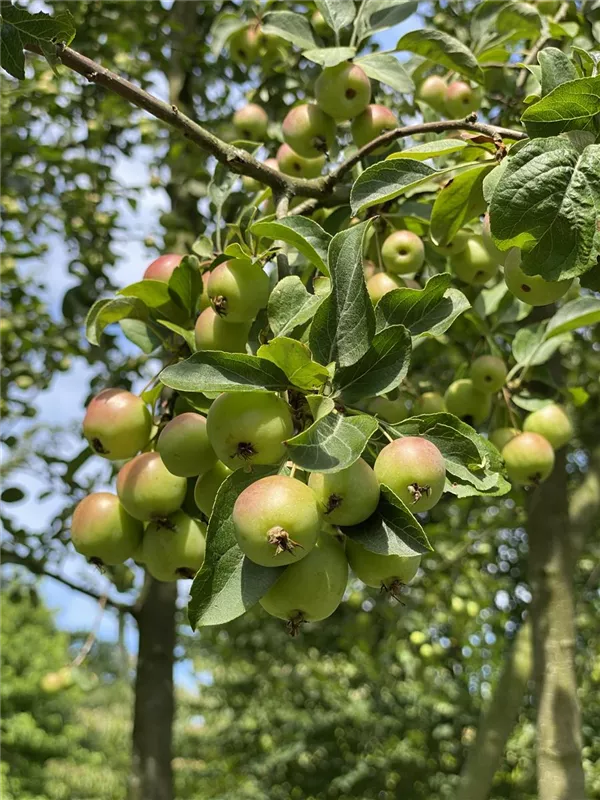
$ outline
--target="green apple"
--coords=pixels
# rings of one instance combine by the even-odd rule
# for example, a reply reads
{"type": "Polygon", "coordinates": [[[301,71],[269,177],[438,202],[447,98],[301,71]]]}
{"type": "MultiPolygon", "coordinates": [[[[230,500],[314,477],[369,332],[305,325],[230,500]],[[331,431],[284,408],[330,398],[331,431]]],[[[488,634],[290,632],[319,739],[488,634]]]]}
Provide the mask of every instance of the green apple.
{"type": "Polygon", "coordinates": [[[332,473],[311,473],[308,480],[308,486],[313,490],[327,520],[334,525],[350,526],[365,521],[375,510],[379,500],[380,491],[377,479],[372,469],[364,459],[360,458],[349,467],[340,471],[332,473]]]}
{"type": "Polygon", "coordinates": [[[280,171],[284,174],[302,178],[311,179],[320,176],[327,159],[324,155],[316,158],[305,158],[297,154],[289,145],[284,143],[279,148],[277,154],[277,161],[280,171]]]}
{"type": "Polygon", "coordinates": [[[358,541],[348,538],[346,542],[346,554],[350,567],[355,574],[364,584],[373,588],[384,589],[397,596],[402,586],[408,584],[417,573],[422,556],[404,556],[392,554],[379,554],[366,549],[358,541]]]}
{"type": "Polygon", "coordinates": [[[504,384],[507,374],[506,366],[503,360],[496,356],[488,355],[484,355],[477,358],[472,364],[470,370],[470,376],[475,388],[484,392],[494,393],[500,390],[504,384]]]}
{"type": "Polygon", "coordinates": [[[434,250],[444,256],[452,256],[465,250],[472,232],[465,230],[459,230],[451,241],[444,245],[437,244],[430,240],[431,245],[434,250]]]}
{"type": "MultiPolygon", "coordinates": [[[[390,109],[383,105],[371,104],[360,114],[352,120],[351,129],[352,134],[355,145],[359,148],[364,146],[382,134],[387,131],[396,129],[399,124],[398,118],[390,109]]],[[[371,153],[375,155],[385,153],[391,145],[391,143],[376,149],[371,153]]]]}
{"type": "Polygon", "coordinates": [[[348,62],[344,62],[332,67],[326,67],[316,80],[314,89],[316,101],[321,110],[337,120],[350,120],[362,113],[368,105],[371,97],[371,86],[369,78],[359,65],[348,62]]]}
{"type": "Polygon", "coordinates": [[[142,541],[143,531],[142,523],[130,515],[121,504],[117,496],[107,492],[99,492],[88,495],[75,508],[71,525],[71,540],[76,550],[96,565],[117,565],[132,557],[142,541]]]}
{"type": "Polygon", "coordinates": [[[432,414],[446,411],[446,408],[443,396],[437,392],[426,392],[420,395],[416,403],[415,414],[432,414]]]}
{"type": "Polygon", "coordinates": [[[416,436],[406,436],[393,441],[382,449],[375,462],[374,471],[379,483],[387,486],[414,512],[428,511],[435,506],[441,497],[444,490],[446,472],[445,461],[439,449],[429,440],[416,436]]]}
{"type": "Polygon", "coordinates": [[[228,45],[231,59],[234,63],[243,65],[247,67],[256,62],[259,56],[261,41],[261,31],[259,25],[253,24],[235,32],[228,40],[228,45]]]}
{"type": "Polygon", "coordinates": [[[557,281],[547,281],[538,275],[533,276],[525,274],[520,266],[521,260],[521,251],[517,248],[511,248],[505,260],[504,273],[504,278],[509,291],[520,300],[532,306],[541,306],[550,304],[561,298],[569,289],[572,283],[572,279],[557,281]]]}
{"type": "Polygon", "coordinates": [[[510,427],[502,427],[491,432],[489,438],[490,442],[501,452],[506,444],[521,432],[518,429],[510,427]]]}
{"type": "Polygon", "coordinates": [[[437,75],[433,75],[426,78],[420,86],[417,93],[417,98],[428,104],[432,108],[440,113],[446,112],[445,106],[447,91],[447,86],[443,78],[437,75]]]}
{"type": "Polygon", "coordinates": [[[175,417],[162,429],[157,444],[157,451],[160,455],[167,469],[174,475],[185,477],[194,477],[205,473],[216,464],[217,458],[210,444],[206,430],[206,419],[200,414],[193,412],[186,412],[175,417]]]}
{"type": "Polygon", "coordinates": [[[388,236],[385,240],[382,247],[382,259],[387,271],[396,274],[416,273],[424,264],[424,244],[418,235],[408,230],[397,230],[388,236]]]}
{"type": "Polygon", "coordinates": [[[468,237],[465,249],[450,256],[450,264],[453,271],[465,283],[473,285],[482,285],[488,282],[497,273],[498,263],[490,254],[484,244],[482,236],[473,234],[468,237]]]}
{"type": "Polygon", "coordinates": [[[200,351],[217,351],[245,353],[250,326],[249,322],[234,323],[222,318],[212,307],[207,307],[199,316],[196,322],[194,331],[196,348],[200,351]]]}
{"type": "Polygon", "coordinates": [[[366,282],[366,288],[373,305],[377,304],[383,295],[395,289],[404,287],[405,285],[402,279],[394,275],[384,272],[379,272],[372,275],[366,282]]]}
{"type": "Polygon", "coordinates": [[[491,395],[476,388],[471,379],[459,379],[449,386],[444,397],[447,411],[472,425],[478,425],[484,422],[489,416],[492,404],[491,395]]]}
{"type": "Polygon", "coordinates": [[[242,259],[235,259],[220,264],[211,271],[207,289],[214,309],[225,321],[235,323],[252,323],[259,310],[267,305],[269,293],[269,279],[267,275],[258,263],[250,263],[242,259]]]}
{"type": "Polygon", "coordinates": [[[524,486],[535,486],[547,479],[552,472],[555,458],[552,446],[545,437],[533,432],[524,432],[510,440],[502,450],[502,457],[505,463],[508,476],[511,481],[524,486]]]}
{"type": "Polygon", "coordinates": [[[481,102],[481,92],[479,88],[474,89],[468,83],[461,81],[453,81],[448,86],[446,96],[446,109],[451,117],[455,119],[466,117],[471,113],[478,110],[481,102]]]}
{"type": "Polygon", "coordinates": [[[146,446],[150,438],[152,423],[152,418],[142,398],[122,389],[113,388],[103,390],[89,402],[83,422],[83,434],[95,453],[109,460],[121,460],[130,458],[146,446]]]}
{"type": "Polygon", "coordinates": [[[234,112],[233,123],[239,137],[246,140],[262,142],[266,136],[268,124],[268,117],[263,108],[254,103],[250,103],[234,112]]]}
{"type": "Polygon", "coordinates": [[[284,141],[299,155],[305,158],[313,159],[323,155],[333,146],[336,134],[336,128],[334,120],[318,106],[311,103],[296,106],[289,111],[282,123],[282,133],[284,141]]]}
{"type": "Polygon", "coordinates": [[[555,403],[551,403],[529,414],[526,418],[523,425],[524,431],[536,433],[545,437],[550,443],[555,450],[560,449],[571,441],[574,432],[571,421],[563,408],[555,403]]]}

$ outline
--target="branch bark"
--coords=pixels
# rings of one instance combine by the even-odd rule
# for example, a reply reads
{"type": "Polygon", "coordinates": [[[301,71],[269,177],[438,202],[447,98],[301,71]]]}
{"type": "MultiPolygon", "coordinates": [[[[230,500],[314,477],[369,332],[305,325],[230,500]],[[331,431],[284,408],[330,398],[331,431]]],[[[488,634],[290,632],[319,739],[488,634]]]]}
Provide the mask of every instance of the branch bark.
{"type": "Polygon", "coordinates": [[[531,616],[533,632],[534,669],[537,703],[537,767],[539,800],[584,800],[584,776],[581,758],[582,741],[580,712],[577,699],[577,686],[574,661],[575,639],[573,572],[577,555],[569,529],[567,494],[566,456],[564,448],[557,453],[554,471],[548,480],[535,490],[530,502],[527,528],[529,543],[530,582],[532,590],[531,616]]]}

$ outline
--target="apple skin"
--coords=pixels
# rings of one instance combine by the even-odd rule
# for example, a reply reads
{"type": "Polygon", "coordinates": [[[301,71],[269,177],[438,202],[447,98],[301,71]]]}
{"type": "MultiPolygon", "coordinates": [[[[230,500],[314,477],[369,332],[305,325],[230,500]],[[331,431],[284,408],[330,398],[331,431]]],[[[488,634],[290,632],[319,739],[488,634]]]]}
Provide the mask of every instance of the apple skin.
{"type": "Polygon", "coordinates": [[[506,466],[508,477],[512,482],[525,486],[535,486],[545,481],[552,472],[555,458],[552,446],[545,437],[533,432],[524,432],[510,440],[503,449],[501,454],[506,466]]]}
{"type": "Polygon", "coordinates": [[[199,316],[195,325],[195,343],[198,351],[219,351],[237,353],[245,353],[247,340],[251,325],[247,322],[237,323],[226,321],[217,314],[212,307],[207,307],[199,316]]]}
{"type": "Polygon", "coordinates": [[[374,274],[367,280],[366,285],[367,291],[373,305],[377,304],[383,295],[395,289],[406,287],[402,279],[386,272],[379,272],[374,274]]]}
{"type": "Polygon", "coordinates": [[[563,408],[557,404],[551,403],[529,414],[526,418],[523,425],[523,430],[527,432],[531,432],[539,434],[545,437],[550,443],[554,450],[558,450],[570,442],[574,433],[573,426],[569,417],[563,408]]]}
{"type": "Polygon", "coordinates": [[[321,109],[335,119],[340,121],[353,119],[363,112],[368,105],[371,97],[371,86],[370,81],[363,69],[359,65],[348,62],[344,62],[332,67],[326,67],[316,80],[314,88],[316,102],[321,109]]]}
{"type": "Polygon", "coordinates": [[[367,412],[376,416],[391,424],[402,421],[409,416],[405,398],[401,396],[393,400],[384,396],[380,396],[374,398],[367,403],[367,412]]]}
{"type": "Polygon", "coordinates": [[[308,485],[313,491],[321,507],[325,518],[330,524],[348,526],[358,524],[371,516],[377,507],[380,493],[379,483],[372,469],[364,459],[360,458],[346,469],[333,473],[311,473],[308,480],[308,485]]]}
{"type": "Polygon", "coordinates": [[[427,414],[438,413],[446,411],[446,408],[443,396],[437,392],[426,392],[421,394],[417,401],[415,411],[416,414],[427,414]]]}
{"type": "Polygon", "coordinates": [[[287,620],[290,632],[295,634],[300,623],[319,621],[329,617],[340,605],[346,588],[348,577],[348,566],[343,545],[334,537],[326,533],[321,533],[315,545],[305,558],[287,568],[283,574],[259,602],[264,610],[271,615],[281,619],[287,620]]]}
{"type": "Polygon", "coordinates": [[[111,388],[102,391],[89,402],[83,422],[83,433],[95,453],[111,461],[128,459],[136,455],[149,442],[152,426],[152,418],[148,409],[142,398],[123,389],[111,388]]]}
{"type": "Polygon", "coordinates": [[[209,519],[211,514],[213,505],[220,487],[227,477],[231,474],[231,470],[218,460],[213,468],[203,475],[198,476],[194,489],[194,501],[197,506],[204,515],[209,519]]]}
{"type": "Polygon", "coordinates": [[[451,383],[446,392],[444,398],[447,411],[463,420],[469,424],[478,425],[484,422],[490,415],[492,404],[491,395],[474,387],[472,379],[460,379],[451,383]]]}
{"type": "Polygon", "coordinates": [[[465,247],[462,251],[451,256],[450,263],[453,272],[464,282],[471,285],[484,285],[497,273],[498,263],[489,253],[483,242],[482,236],[473,234],[469,236],[465,247]]]}
{"type": "Polygon", "coordinates": [[[268,116],[264,109],[260,106],[254,103],[250,103],[235,112],[233,116],[233,124],[238,134],[242,139],[261,142],[266,137],[268,124],[268,116]]]}
{"type": "MultiPolygon", "coordinates": [[[[383,133],[387,131],[396,129],[399,125],[398,118],[390,109],[383,105],[371,104],[360,114],[352,120],[351,129],[352,134],[355,145],[359,148],[363,147],[383,133]]],[[[392,143],[378,148],[371,153],[374,155],[383,154],[388,150],[392,143]]]]}
{"type": "Polygon", "coordinates": [[[405,504],[414,513],[430,510],[437,504],[444,491],[446,471],[445,462],[440,450],[431,442],[421,437],[413,436],[406,436],[393,441],[382,449],[374,463],[374,471],[380,483],[389,487],[405,504]]]}
{"type": "Polygon", "coordinates": [[[184,501],[187,490],[187,482],[185,478],[173,475],[167,469],[158,452],[147,452],[137,456],[122,467],[117,476],[117,494],[126,511],[136,519],[143,521],[165,518],[179,509],[184,501]]]}
{"type": "Polygon", "coordinates": [[[381,254],[383,262],[387,271],[396,274],[416,273],[423,265],[425,256],[423,242],[418,235],[408,230],[397,230],[388,236],[383,243],[381,254]]]}
{"type": "Polygon", "coordinates": [[[235,32],[228,40],[228,46],[231,59],[234,63],[243,65],[248,67],[257,61],[259,55],[262,36],[260,26],[256,25],[252,25],[235,32]]]}
{"type": "Polygon", "coordinates": [[[143,538],[142,558],[148,572],[157,580],[164,582],[171,582],[180,579],[192,579],[201,568],[204,561],[205,553],[206,526],[204,522],[192,518],[180,510],[171,515],[169,519],[149,523],[143,538]]]}
{"type": "Polygon", "coordinates": [[[164,254],[153,261],[146,269],[143,275],[144,279],[158,280],[169,283],[168,282],[174,270],[180,263],[183,257],[181,254],[164,254]]]}
{"type": "Polygon", "coordinates": [[[417,572],[421,561],[421,556],[403,556],[391,554],[380,554],[369,551],[358,542],[348,537],[346,544],[346,554],[350,566],[354,573],[364,584],[373,588],[388,588],[397,583],[407,584],[413,579],[417,572]]]}
{"type": "Polygon", "coordinates": [[[420,86],[417,94],[417,98],[428,104],[432,108],[440,113],[444,113],[446,109],[445,107],[447,92],[447,85],[441,76],[433,75],[426,78],[420,86]]]}
{"type": "Polygon", "coordinates": [[[506,444],[513,439],[513,438],[521,433],[518,429],[510,427],[502,427],[491,432],[489,436],[489,441],[501,452],[506,444]]]}
{"type": "Polygon", "coordinates": [[[267,305],[269,293],[269,278],[260,265],[234,259],[220,264],[211,271],[207,289],[214,309],[226,322],[239,323],[252,323],[259,310],[267,305]]]}
{"type": "Polygon", "coordinates": [[[467,116],[471,113],[478,110],[481,102],[481,92],[479,88],[473,89],[469,84],[462,81],[454,81],[448,85],[446,96],[446,109],[451,117],[455,119],[459,119],[467,116]]]}
{"type": "Polygon", "coordinates": [[[218,457],[228,468],[235,469],[255,464],[277,464],[286,454],[285,441],[293,435],[293,424],[291,410],[287,403],[276,394],[264,392],[230,392],[219,395],[210,407],[207,417],[207,431],[210,443],[218,457]]]}
{"type": "Polygon", "coordinates": [[[282,123],[282,134],[284,141],[299,155],[305,158],[313,159],[321,156],[331,148],[335,140],[336,128],[334,120],[317,105],[312,103],[297,105],[289,111],[282,123]]]}
{"type": "Polygon", "coordinates": [[[482,237],[484,245],[490,254],[499,264],[503,264],[507,255],[507,251],[502,251],[495,245],[491,233],[489,212],[485,213],[482,225],[482,237]]]}
{"type": "Polygon", "coordinates": [[[308,486],[297,479],[281,475],[275,475],[259,479],[246,488],[235,501],[232,515],[237,543],[250,560],[263,566],[274,567],[295,563],[307,556],[316,543],[321,527],[321,517],[316,498],[313,492],[308,486]],[[272,541],[272,535],[278,533],[285,534],[290,543],[288,547],[280,548],[277,541],[272,541]]]}
{"type": "Polygon", "coordinates": [[[277,154],[277,161],[280,171],[285,174],[291,176],[309,179],[315,178],[321,175],[326,160],[326,156],[320,156],[316,158],[307,159],[297,154],[289,145],[284,143],[279,148],[277,154]]]}
{"type": "Polygon", "coordinates": [[[504,278],[509,291],[518,299],[532,306],[543,306],[555,302],[566,294],[572,284],[572,279],[557,281],[547,281],[537,275],[533,276],[525,274],[520,266],[521,254],[519,248],[511,248],[506,256],[504,268],[504,278]]]}
{"type": "Polygon", "coordinates": [[[470,370],[470,376],[474,386],[481,391],[489,393],[494,393],[500,390],[504,384],[507,374],[506,366],[503,360],[496,356],[488,355],[484,355],[477,358],[472,364],[470,370]]]}
{"type": "Polygon", "coordinates": [[[310,22],[313,29],[319,36],[325,39],[329,39],[333,35],[333,31],[327,23],[321,12],[317,10],[312,14],[310,22]]]}
{"type": "Polygon", "coordinates": [[[109,565],[117,565],[132,557],[142,541],[143,531],[143,524],[131,516],[124,508],[116,495],[106,492],[88,494],[75,508],[71,525],[71,540],[76,550],[94,563],[109,565]]]}
{"type": "Polygon", "coordinates": [[[203,416],[194,412],[187,412],[174,417],[162,430],[157,441],[157,450],[168,470],[174,475],[184,477],[194,477],[205,473],[216,464],[217,458],[209,442],[206,430],[206,421],[203,416]]]}
{"type": "Polygon", "coordinates": [[[430,240],[431,245],[434,250],[444,256],[451,256],[463,252],[467,246],[469,238],[472,234],[470,231],[463,230],[459,230],[453,239],[449,243],[442,245],[437,244],[430,240]]]}

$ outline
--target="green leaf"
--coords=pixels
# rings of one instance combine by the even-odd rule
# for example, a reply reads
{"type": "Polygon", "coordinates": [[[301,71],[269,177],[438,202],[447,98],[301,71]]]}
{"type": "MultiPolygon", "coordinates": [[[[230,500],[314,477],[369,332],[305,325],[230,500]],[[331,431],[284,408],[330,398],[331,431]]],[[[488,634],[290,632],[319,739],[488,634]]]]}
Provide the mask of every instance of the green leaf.
{"type": "Polygon", "coordinates": [[[416,0],[366,0],[355,23],[355,31],[359,42],[376,32],[382,31],[397,25],[417,11],[418,7],[416,0]]]}
{"type": "Polygon", "coordinates": [[[545,338],[550,339],[569,331],[597,324],[600,320],[600,298],[589,296],[582,296],[562,306],[549,321],[546,330],[545,338]]]}
{"type": "Polygon", "coordinates": [[[163,281],[149,279],[145,279],[128,286],[118,291],[117,294],[130,297],[138,297],[149,308],[157,308],[169,304],[170,298],[167,284],[163,281]]]}
{"type": "Polygon", "coordinates": [[[181,326],[166,320],[158,319],[157,323],[182,337],[193,353],[196,349],[194,330],[186,329],[181,326]]]}
{"type": "Polygon", "coordinates": [[[440,156],[445,156],[462,150],[468,146],[467,142],[456,139],[445,139],[421,143],[405,149],[401,151],[393,153],[387,156],[387,161],[403,158],[408,158],[421,161],[440,156]]]}
{"type": "Polygon", "coordinates": [[[171,298],[187,312],[191,316],[195,315],[196,307],[203,290],[202,274],[199,268],[199,259],[195,256],[185,256],[173,272],[168,283],[168,291],[171,298]]]}
{"type": "Polygon", "coordinates": [[[101,334],[108,325],[129,318],[133,318],[141,320],[146,320],[148,316],[148,309],[142,301],[135,297],[117,297],[113,299],[103,299],[96,301],[88,313],[86,320],[86,338],[93,345],[98,346],[101,334]]]}
{"type": "Polygon", "coordinates": [[[539,35],[542,25],[542,20],[537,10],[531,5],[527,3],[514,1],[504,5],[498,14],[496,21],[496,27],[499,32],[504,33],[515,33],[519,39],[534,39],[539,35]]]}
{"type": "Polygon", "coordinates": [[[163,342],[160,338],[144,321],[136,319],[122,319],[119,323],[124,335],[145,353],[149,354],[155,351],[163,342]]]}
{"type": "Polygon", "coordinates": [[[574,65],[570,58],[558,48],[552,47],[548,47],[541,50],[538,54],[538,61],[541,67],[541,79],[542,95],[545,96],[558,86],[566,82],[576,80],[578,76],[574,65]]]}
{"type": "Polygon", "coordinates": [[[328,264],[332,284],[331,293],[324,298],[315,315],[310,332],[310,348],[315,359],[325,366],[334,361],[340,366],[349,366],[357,362],[369,349],[375,326],[374,315],[371,302],[366,289],[363,270],[364,239],[370,221],[365,221],[337,234],[330,243],[328,254],[328,264]]]}
{"type": "Polygon", "coordinates": [[[270,361],[254,356],[213,351],[202,351],[177,364],[167,367],[161,372],[160,379],[163,384],[178,391],[199,392],[255,391],[259,390],[274,391],[284,391],[288,386],[288,381],[282,370],[270,361]]]}
{"type": "Polygon", "coordinates": [[[328,370],[323,366],[313,361],[308,347],[297,340],[282,337],[278,337],[273,339],[267,344],[261,346],[257,352],[258,357],[270,361],[278,366],[285,374],[292,385],[307,391],[322,388],[330,378],[328,370]]]}
{"type": "Polygon", "coordinates": [[[395,198],[420,184],[427,182],[438,173],[435,169],[424,163],[408,158],[399,158],[395,160],[388,160],[376,163],[364,170],[354,183],[351,190],[351,209],[353,215],[358,215],[370,207],[384,203],[395,198]]]}
{"type": "Polygon", "coordinates": [[[399,497],[387,485],[382,485],[379,503],[375,513],[361,524],[342,528],[344,533],[370,551],[382,555],[414,556],[423,554],[433,550],[422,526],[399,497]]]}
{"type": "Polygon", "coordinates": [[[352,47],[330,47],[328,48],[316,48],[304,51],[302,55],[307,59],[324,67],[332,67],[353,58],[356,53],[356,48],[352,47]]]}
{"type": "Polygon", "coordinates": [[[240,616],[258,602],[282,574],[286,567],[265,567],[258,565],[246,558],[237,543],[232,516],[233,508],[237,498],[245,488],[260,478],[278,473],[277,467],[254,467],[250,473],[238,469],[225,480],[218,492],[208,526],[204,564],[192,583],[188,611],[189,622],[193,629],[203,626],[222,624],[240,616]]]}
{"type": "Polygon", "coordinates": [[[347,417],[334,412],[317,420],[306,430],[287,441],[289,457],[298,466],[308,471],[329,472],[336,472],[352,465],[362,454],[370,438],[378,428],[378,423],[373,417],[366,415],[347,417]]]}
{"type": "Polygon", "coordinates": [[[41,50],[53,69],[58,61],[55,48],[58,43],[70,44],[76,32],[73,18],[68,10],[64,10],[51,16],[43,12],[32,14],[24,8],[4,1],[1,6],[2,23],[0,33],[0,45],[1,67],[18,79],[24,79],[24,66],[23,49],[31,45],[37,45],[41,50]]]}
{"type": "Polygon", "coordinates": [[[487,440],[468,425],[446,411],[441,413],[415,416],[392,426],[386,424],[385,428],[399,436],[422,436],[437,446],[444,458],[449,476],[445,490],[454,493],[460,492],[459,486],[455,487],[454,482],[472,485],[475,494],[490,494],[494,496],[510,491],[510,484],[502,477],[503,463],[499,453],[487,440]]]}
{"type": "Polygon", "coordinates": [[[435,337],[446,331],[458,316],[470,307],[468,300],[460,291],[450,287],[451,277],[447,272],[430,278],[423,290],[405,288],[397,289],[384,295],[376,306],[376,324],[378,332],[390,326],[404,325],[413,336],[428,334],[435,337]]]}
{"type": "Polygon", "coordinates": [[[303,49],[309,49],[317,47],[313,35],[312,30],[306,18],[302,15],[293,12],[285,11],[275,11],[264,15],[265,23],[262,29],[264,33],[278,36],[303,49]]]}
{"type": "Polygon", "coordinates": [[[286,242],[295,248],[323,273],[328,276],[327,257],[327,251],[332,238],[321,226],[310,218],[298,215],[294,215],[279,220],[275,219],[267,221],[261,221],[254,223],[249,231],[256,236],[265,237],[286,242]]]}
{"type": "Polygon", "coordinates": [[[386,328],[375,335],[370,348],[358,362],[351,366],[340,369],[335,374],[334,387],[345,403],[352,404],[369,396],[374,396],[386,393],[398,387],[407,374],[410,363],[411,349],[411,339],[409,331],[402,324],[386,328]]]}
{"type": "Polygon", "coordinates": [[[502,251],[516,245],[523,250],[521,267],[527,274],[540,275],[547,280],[557,280],[575,277],[590,269],[600,255],[600,231],[596,228],[600,205],[600,145],[587,146],[582,154],[565,136],[530,141],[508,160],[508,164],[495,189],[490,209],[491,231],[495,242],[502,251]]]}
{"type": "Polygon", "coordinates": [[[329,26],[337,33],[344,28],[351,24],[355,17],[356,11],[355,4],[346,0],[315,0],[315,4],[329,26]]]}
{"type": "Polygon", "coordinates": [[[354,62],[362,68],[369,77],[391,87],[397,91],[403,93],[413,93],[415,88],[414,82],[405,68],[394,55],[383,53],[374,53],[355,59],[354,62]]]}
{"type": "Polygon", "coordinates": [[[315,422],[331,413],[335,407],[335,403],[331,397],[320,395],[307,395],[306,398],[310,411],[315,422]]]}
{"type": "Polygon", "coordinates": [[[211,52],[215,57],[219,57],[225,47],[227,42],[232,35],[248,25],[238,14],[224,13],[217,16],[212,24],[210,32],[211,38],[211,52]]]}
{"type": "Polygon", "coordinates": [[[483,184],[482,188],[485,201],[488,206],[490,205],[496,187],[500,179],[504,173],[509,163],[509,159],[505,158],[502,162],[484,176],[483,184]]]}
{"type": "Polygon", "coordinates": [[[270,326],[275,336],[285,336],[292,333],[295,329],[312,319],[324,298],[309,293],[298,276],[287,276],[277,283],[269,298],[267,311],[270,326]]]}
{"type": "Polygon", "coordinates": [[[487,209],[483,194],[483,181],[485,177],[495,166],[495,162],[479,165],[457,175],[439,191],[433,206],[430,224],[430,235],[434,242],[440,245],[447,245],[462,227],[472,219],[483,213],[487,209]]]}
{"type": "Polygon", "coordinates": [[[548,341],[546,339],[547,322],[543,322],[534,326],[519,328],[512,344],[512,353],[518,365],[522,367],[539,365],[545,363],[565,341],[570,341],[570,334],[560,333],[548,341]]]}
{"type": "Polygon", "coordinates": [[[521,118],[530,137],[544,137],[555,136],[567,130],[587,130],[594,131],[596,126],[595,120],[600,112],[600,76],[580,78],[562,83],[539,101],[525,110],[521,118]]]}
{"type": "Polygon", "coordinates": [[[426,29],[408,32],[397,42],[396,51],[410,51],[426,58],[435,63],[457,72],[479,83],[483,83],[483,73],[473,53],[459,40],[441,31],[433,29],[426,29]]]}

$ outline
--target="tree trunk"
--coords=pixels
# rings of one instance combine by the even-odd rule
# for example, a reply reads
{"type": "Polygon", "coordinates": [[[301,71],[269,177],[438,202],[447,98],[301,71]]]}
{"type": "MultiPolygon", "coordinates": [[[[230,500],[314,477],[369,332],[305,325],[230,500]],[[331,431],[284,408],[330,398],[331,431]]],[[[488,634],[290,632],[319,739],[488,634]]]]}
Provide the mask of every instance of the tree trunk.
{"type": "Polygon", "coordinates": [[[530,582],[533,596],[531,612],[537,708],[537,767],[539,800],[584,800],[584,776],[581,759],[582,741],[574,660],[575,638],[573,575],[576,557],[576,545],[570,533],[567,494],[566,456],[564,448],[556,454],[556,463],[551,477],[534,492],[529,505],[528,525],[530,582]]]}
{"type": "Polygon", "coordinates": [[[134,711],[132,772],[130,791],[130,800],[173,800],[172,758],[172,733],[174,710],[173,670],[175,639],[175,608],[177,593],[177,583],[161,583],[147,575],[142,593],[143,601],[136,615],[139,632],[139,638],[134,711]]]}
{"type": "Polygon", "coordinates": [[[482,715],[475,743],[470,750],[461,774],[461,781],[456,800],[486,800],[491,790],[493,779],[504,752],[505,745],[516,722],[528,681],[531,675],[532,667],[531,624],[528,619],[520,628],[508,653],[490,704],[482,715]]]}

